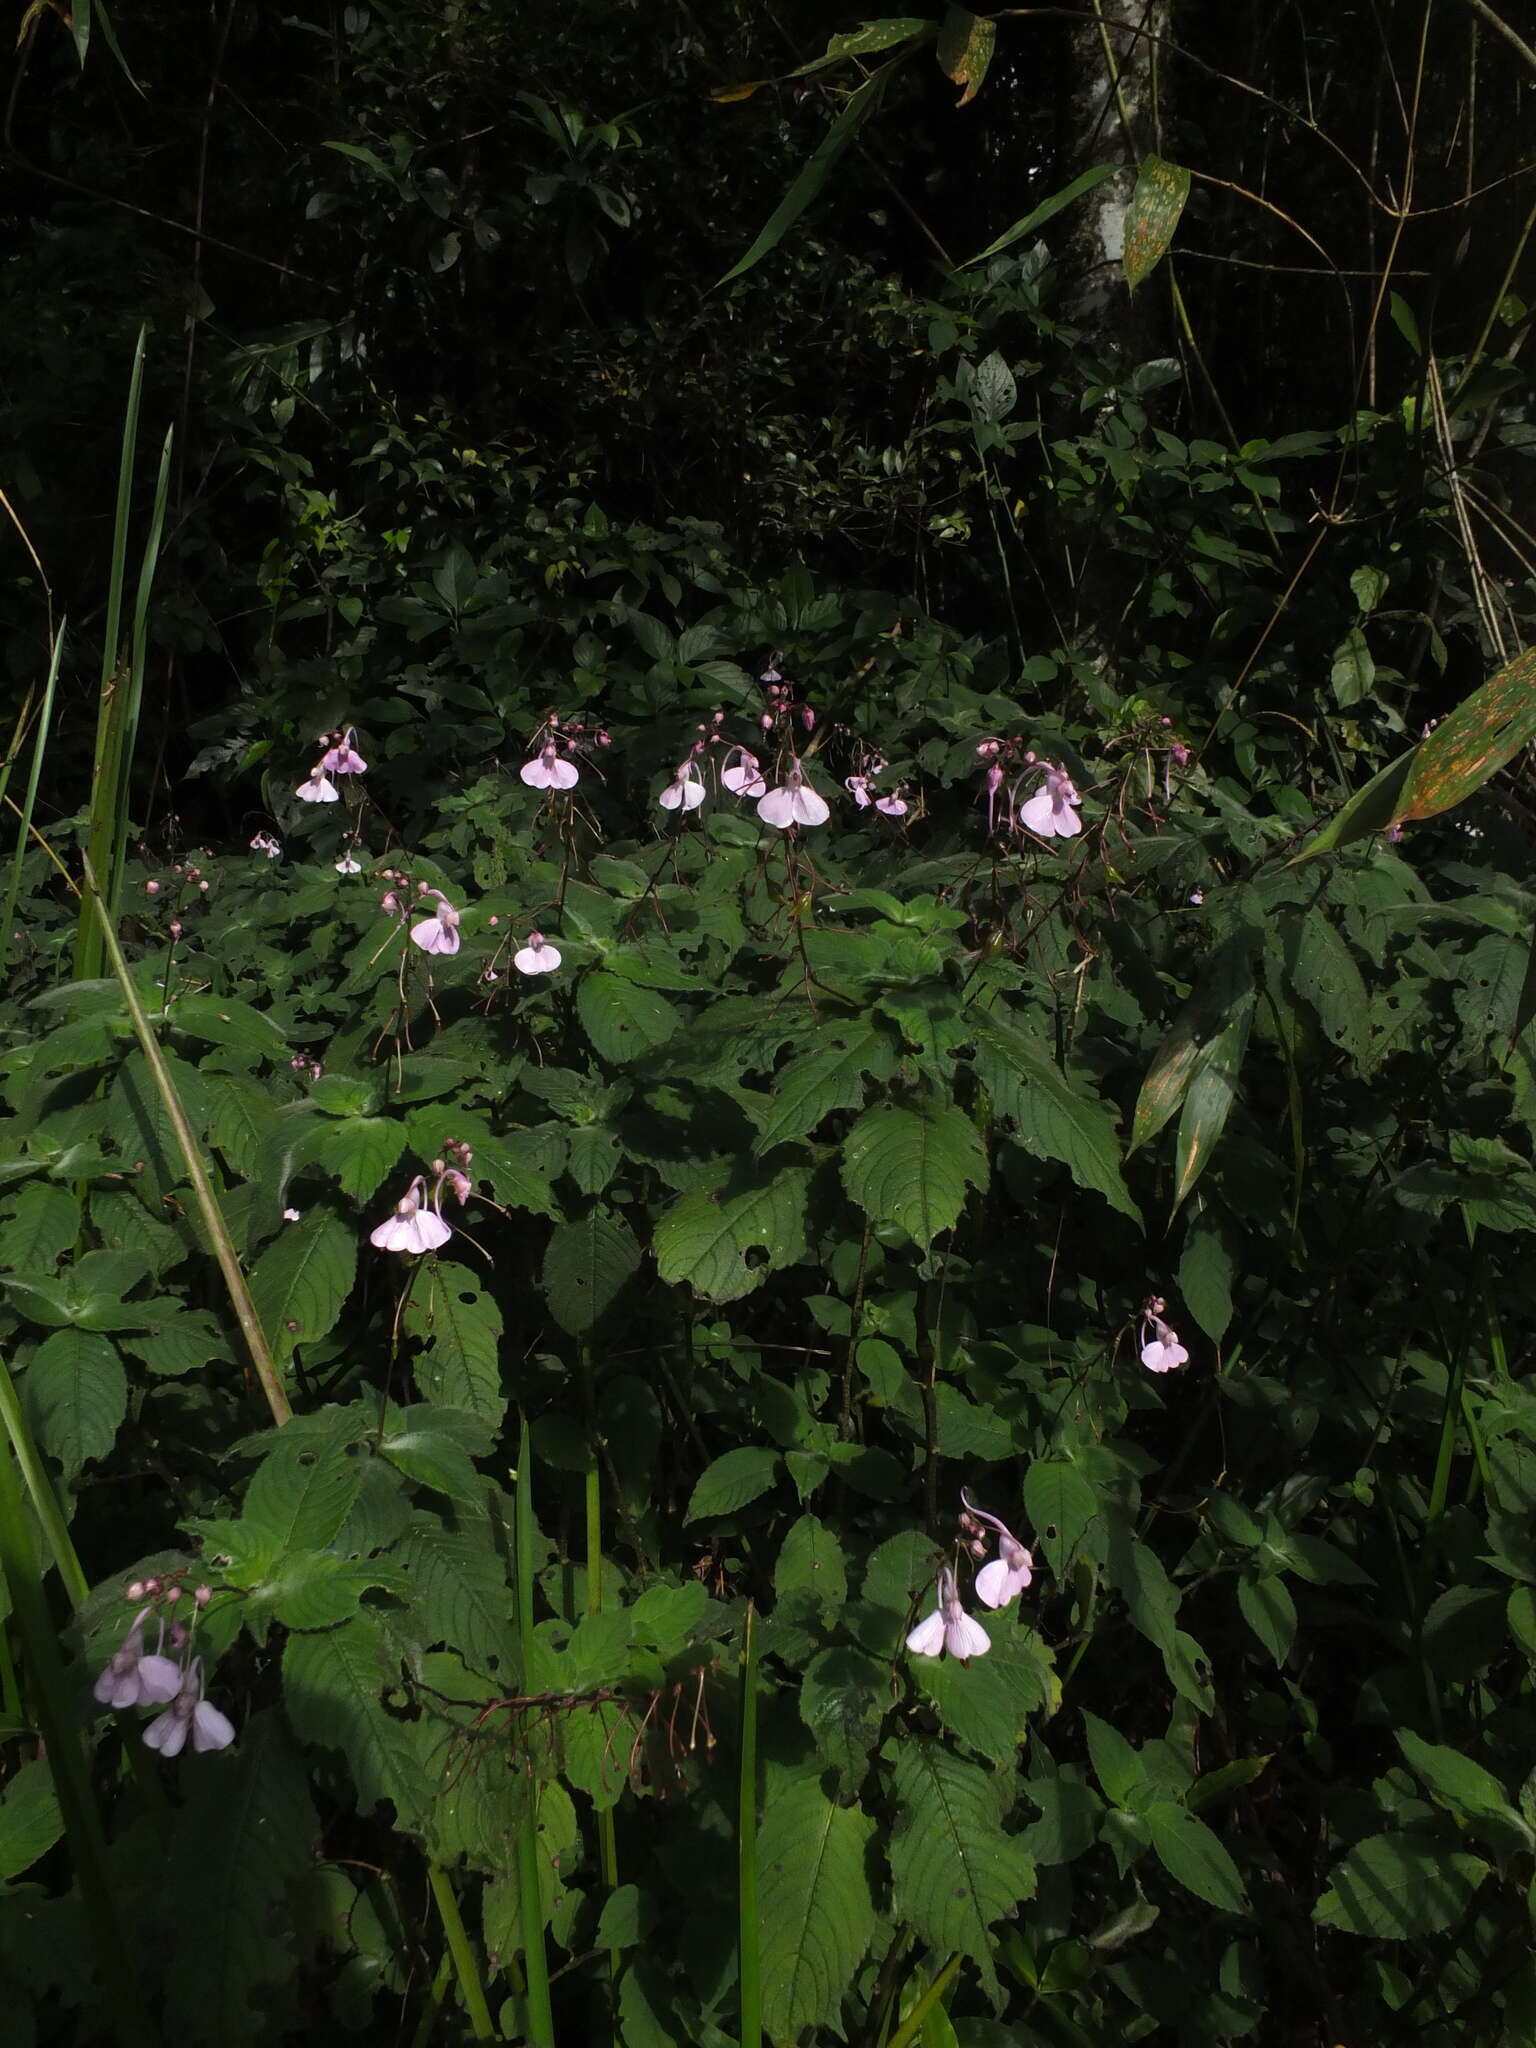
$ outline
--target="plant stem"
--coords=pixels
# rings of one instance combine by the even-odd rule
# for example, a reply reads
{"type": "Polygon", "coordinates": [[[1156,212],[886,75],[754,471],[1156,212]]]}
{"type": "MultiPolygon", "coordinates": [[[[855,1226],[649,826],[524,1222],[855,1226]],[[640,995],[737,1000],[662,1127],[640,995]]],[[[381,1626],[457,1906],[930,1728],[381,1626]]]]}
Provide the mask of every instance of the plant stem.
{"type": "Polygon", "coordinates": [[[452,1957],[445,1951],[428,1992],[411,2044],[411,2048],[427,2048],[443,2003],[452,1974],[452,1957]]]}
{"type": "Polygon", "coordinates": [[[757,1695],[753,1605],[746,1608],[740,1664],[738,1807],[738,1946],[740,2014],[739,2048],[760,2048],[762,2031],[761,1962],[759,1943],[757,1820],[757,1695]]]}
{"type": "Polygon", "coordinates": [[[429,1882],[443,1925],[451,1964],[458,1981],[460,1995],[476,2040],[494,2040],[496,2035],[474,1953],[449,1876],[439,1865],[430,1862],[428,1870],[429,1882]]]}
{"type": "MultiPolygon", "coordinates": [[[[530,1754],[527,1770],[528,1790],[517,1838],[517,1858],[530,2048],[556,2048],[545,1941],[538,1838],[539,1782],[530,1754]]],[[[529,1649],[534,1625],[532,1455],[528,1424],[524,1417],[520,1432],[514,1503],[516,1615],[522,1668],[519,1678],[526,1688],[529,1649]]]]}
{"type": "Polygon", "coordinates": [[[894,2033],[888,2037],[886,2048],[907,2048],[920,2034],[929,2015],[942,1997],[958,1971],[961,1959],[959,1953],[951,1956],[894,2033]]]}
{"type": "Polygon", "coordinates": [[[26,1423],[7,1362],[0,1357],[0,1421],[8,1437],[29,1496],[71,1604],[76,1611],[84,1604],[89,1588],[51,1482],[26,1423]]]}

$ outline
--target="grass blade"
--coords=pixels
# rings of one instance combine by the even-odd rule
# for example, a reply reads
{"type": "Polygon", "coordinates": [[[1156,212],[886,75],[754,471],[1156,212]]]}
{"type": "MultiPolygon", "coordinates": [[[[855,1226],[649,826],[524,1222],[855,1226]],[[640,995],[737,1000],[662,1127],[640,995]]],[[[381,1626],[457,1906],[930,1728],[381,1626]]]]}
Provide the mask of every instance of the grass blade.
{"type": "Polygon", "coordinates": [[[428,1870],[429,1882],[444,1928],[448,1951],[459,1986],[460,1994],[476,2040],[494,2040],[496,2036],[474,1953],[449,1876],[439,1865],[431,1863],[428,1870]]]}
{"type": "MultiPolygon", "coordinates": [[[[51,724],[52,709],[67,624],[67,620],[61,622],[55,637],[43,702],[38,719],[36,736],[26,792],[19,816],[17,844],[0,921],[0,958],[8,945],[18,898],[25,856],[51,724]]],[[[7,760],[5,781],[0,781],[0,795],[3,795],[11,763],[7,760]]]]}

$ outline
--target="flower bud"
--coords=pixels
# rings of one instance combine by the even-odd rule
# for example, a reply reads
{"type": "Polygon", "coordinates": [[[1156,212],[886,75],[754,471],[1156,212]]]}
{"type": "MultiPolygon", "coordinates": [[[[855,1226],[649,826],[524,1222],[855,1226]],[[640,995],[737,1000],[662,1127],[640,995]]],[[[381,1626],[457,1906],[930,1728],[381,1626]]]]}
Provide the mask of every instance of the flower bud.
{"type": "Polygon", "coordinates": [[[150,879],[144,883],[145,893],[152,897],[160,893],[161,885],[158,880],[150,879]]]}
{"type": "Polygon", "coordinates": [[[194,1592],[194,1599],[198,1609],[203,1611],[208,1605],[212,1596],[212,1588],[205,1583],[197,1586],[194,1592]]]}
{"type": "Polygon", "coordinates": [[[125,1591],[125,1598],[131,1603],[137,1603],[142,1601],[145,1595],[146,1589],[144,1582],[140,1580],[131,1581],[125,1591]]]}

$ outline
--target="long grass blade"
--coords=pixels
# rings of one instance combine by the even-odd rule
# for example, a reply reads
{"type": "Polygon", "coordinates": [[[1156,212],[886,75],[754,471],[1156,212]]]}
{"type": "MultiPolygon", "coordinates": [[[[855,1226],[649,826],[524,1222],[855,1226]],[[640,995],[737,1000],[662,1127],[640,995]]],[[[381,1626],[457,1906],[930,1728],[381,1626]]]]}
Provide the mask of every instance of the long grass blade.
{"type": "MultiPolygon", "coordinates": [[[[85,855],[105,893],[109,908],[117,902],[117,881],[112,865],[119,834],[116,810],[123,777],[122,751],[125,693],[120,640],[133,475],[141,403],[146,332],[142,327],[136,343],[125,412],[103,639],[102,673],[85,855]]],[[[75,979],[95,979],[101,975],[103,955],[99,924],[88,901],[82,901],[75,948],[75,979]]]]}
{"type": "Polygon", "coordinates": [[[494,2040],[496,2036],[473,1948],[448,1874],[433,1862],[429,1867],[429,1884],[443,1924],[448,1951],[459,1986],[460,1995],[476,2040],[494,2040]]]}
{"type": "Polygon", "coordinates": [[[125,698],[122,711],[118,766],[118,785],[114,799],[117,827],[113,853],[114,888],[108,906],[115,923],[118,914],[129,827],[131,771],[135,750],[144,689],[149,605],[163,532],[168,499],[174,427],[168,427],[163,446],[135,602],[125,698]]]}
{"type": "Polygon", "coordinates": [[[739,2048],[762,2048],[762,1990],[759,1930],[757,1819],[757,1733],[758,1711],[754,1610],[750,1603],[746,1611],[740,1665],[738,1807],[738,1948],[740,2015],[739,2048]]]}
{"type": "MultiPolygon", "coordinates": [[[[530,2048],[556,2048],[545,1938],[539,1866],[538,1817],[538,1780],[530,1762],[528,1794],[518,1831],[517,1854],[529,2038],[530,2048]]],[[[525,1661],[534,1626],[534,1540],[532,1451],[526,1418],[520,1432],[514,1508],[515,1564],[515,1601],[520,1649],[525,1661]]]]}
{"type": "MultiPolygon", "coordinates": [[[[48,677],[38,721],[28,782],[20,815],[17,842],[0,922],[0,959],[8,945],[17,901],[51,724],[52,710],[67,624],[64,619],[55,635],[48,677]]],[[[0,795],[4,794],[4,784],[0,782],[0,795]]]]}
{"type": "Polygon", "coordinates": [[[242,1269],[202,1159],[194,1133],[149,1022],[97,886],[94,872],[88,860],[85,873],[85,904],[96,916],[111,969],[120,984],[136,1035],[178,1141],[204,1226],[214,1247],[232,1307],[245,1338],[253,1366],[275,1424],[290,1420],[291,1406],[261,1325],[242,1269]]]}
{"type": "Polygon", "coordinates": [[[36,1724],[43,1737],[97,1964],[112,2017],[113,2038],[128,2048],[154,2048],[160,2037],[151,2030],[124,1930],[116,1909],[108,1875],[105,1836],[89,1778],[78,1721],[52,1618],[34,1566],[31,1536],[15,1461],[8,1447],[0,1446],[0,1556],[33,1695],[36,1724]]]}

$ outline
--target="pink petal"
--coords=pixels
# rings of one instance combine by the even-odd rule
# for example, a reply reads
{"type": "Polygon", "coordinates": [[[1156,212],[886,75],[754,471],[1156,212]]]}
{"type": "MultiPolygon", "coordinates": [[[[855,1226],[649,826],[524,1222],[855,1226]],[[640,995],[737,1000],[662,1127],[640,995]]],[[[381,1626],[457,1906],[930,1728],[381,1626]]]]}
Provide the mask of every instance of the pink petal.
{"type": "Polygon", "coordinates": [[[1058,836],[1069,837],[1074,836],[1082,830],[1081,820],[1077,812],[1070,805],[1064,803],[1058,810],[1056,814],[1055,828],[1058,836]]]}
{"type": "Polygon", "coordinates": [[[179,1754],[185,1744],[188,1727],[188,1718],[177,1713],[174,1708],[169,1708],[149,1723],[142,1732],[145,1745],[171,1759],[179,1754]]]}
{"type": "Polygon", "coordinates": [[[192,1717],[192,1738],[194,1750],[204,1752],[226,1748],[235,1739],[235,1729],[230,1720],[219,1710],[206,1701],[200,1701],[194,1710],[192,1717]]]}
{"type": "Polygon", "coordinates": [[[536,788],[548,788],[556,785],[552,766],[547,766],[541,758],[535,758],[522,765],[519,772],[520,778],[526,785],[536,788]]]}
{"type": "MultiPolygon", "coordinates": [[[[1040,837],[1051,838],[1063,829],[1058,812],[1046,787],[1042,786],[1021,808],[1018,815],[1023,825],[1040,837]]],[[[1079,822],[1069,811],[1072,822],[1071,829],[1076,830],[1079,822]]]]}
{"type": "Polygon", "coordinates": [[[977,1599],[989,1608],[998,1609],[1009,1603],[1019,1589],[1005,1561],[998,1557],[988,1563],[977,1573],[974,1587],[977,1599]]]}
{"type": "Polygon", "coordinates": [[[425,1209],[411,1219],[405,1219],[410,1239],[409,1248],[418,1253],[436,1249],[448,1241],[452,1234],[451,1228],[433,1210],[425,1209]]]}
{"type": "Polygon", "coordinates": [[[759,800],[756,807],[759,816],[764,823],[786,830],[795,820],[795,792],[786,787],[779,787],[771,790],[759,800]]]}
{"type": "Polygon", "coordinates": [[[182,1671],[179,1665],[165,1656],[151,1654],[140,1659],[137,1672],[137,1695],[140,1705],[161,1705],[175,1698],[181,1687],[182,1671]]]}
{"type": "Polygon", "coordinates": [[[411,1240],[410,1219],[396,1215],[392,1215],[370,1233],[370,1242],[376,1247],[387,1251],[410,1250],[415,1248],[411,1240]]]}
{"type": "Polygon", "coordinates": [[[794,816],[801,823],[813,826],[824,824],[830,816],[830,807],[819,794],[809,787],[803,786],[793,792],[792,800],[794,816]]]}
{"type": "Polygon", "coordinates": [[[942,1611],[937,1609],[913,1628],[906,1638],[906,1646],[913,1653],[921,1656],[936,1657],[941,1654],[945,1642],[946,1628],[942,1611]]]}
{"type": "Polygon", "coordinates": [[[945,1646],[950,1654],[963,1660],[988,1653],[992,1646],[990,1637],[980,1623],[972,1617],[962,1612],[944,1627],[945,1646]]]}

